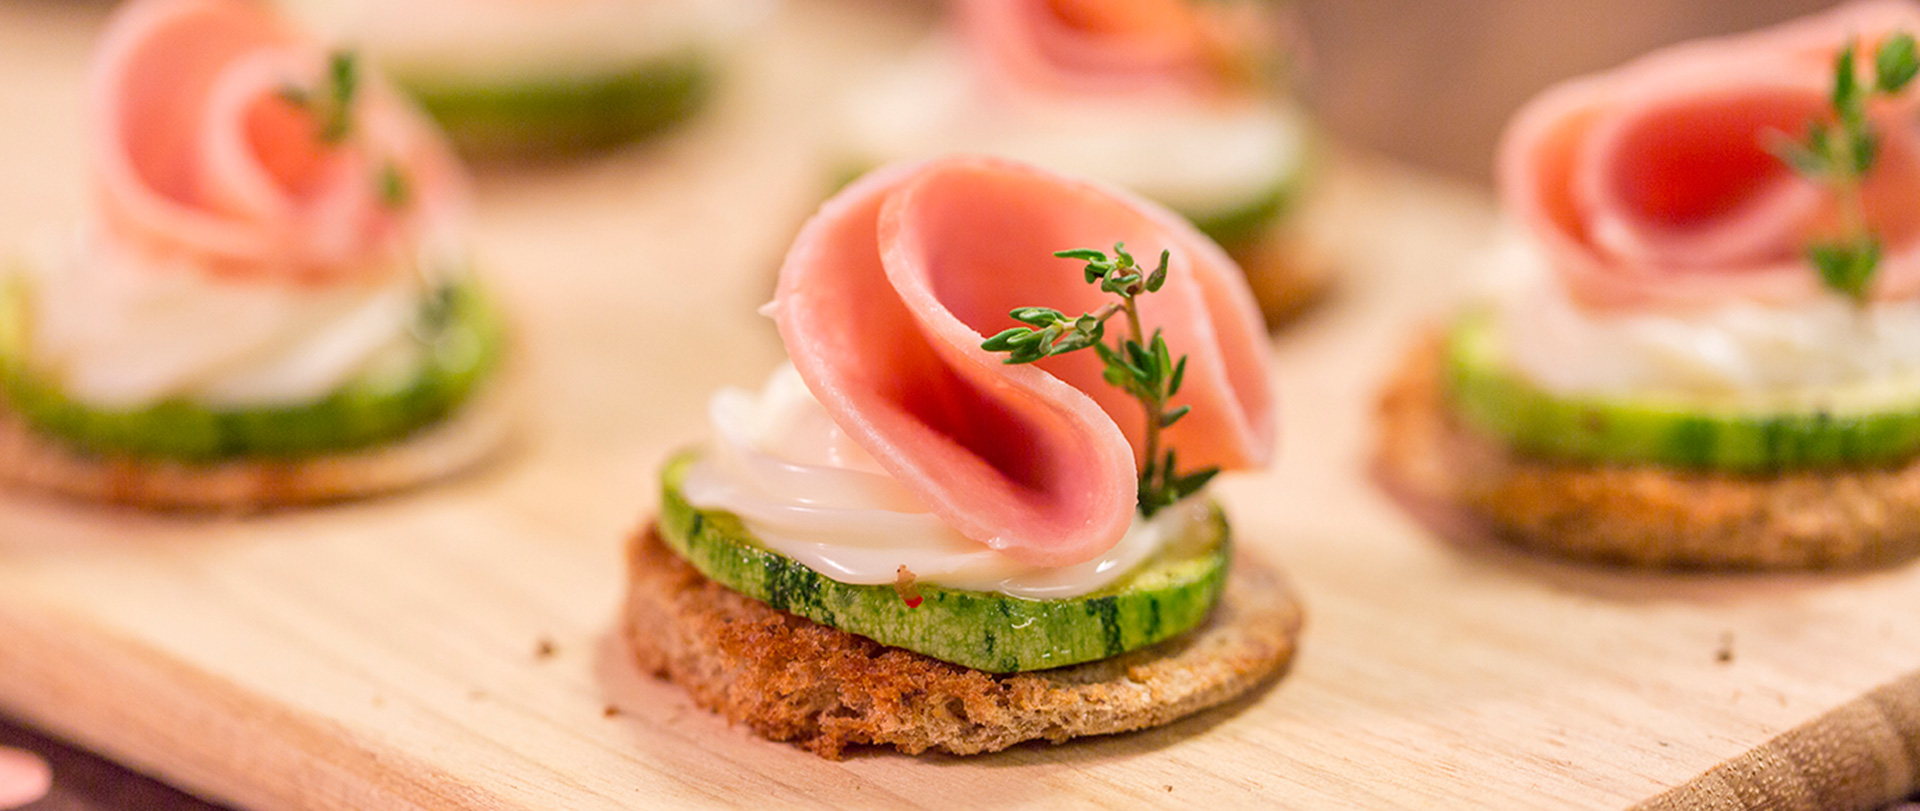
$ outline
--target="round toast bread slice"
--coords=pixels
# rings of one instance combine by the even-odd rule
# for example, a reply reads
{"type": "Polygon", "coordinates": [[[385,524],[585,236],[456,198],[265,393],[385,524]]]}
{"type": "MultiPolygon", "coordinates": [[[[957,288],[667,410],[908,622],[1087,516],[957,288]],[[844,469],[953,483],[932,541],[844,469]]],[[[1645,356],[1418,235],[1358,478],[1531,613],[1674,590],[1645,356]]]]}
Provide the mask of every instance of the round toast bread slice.
{"type": "Polygon", "coordinates": [[[1302,608],[1278,572],[1245,553],[1237,554],[1222,598],[1205,624],[1173,639],[1109,659],[1049,670],[1004,674],[987,673],[879,643],[780,611],[710,581],[666,546],[651,525],[632,537],[629,552],[629,591],[622,623],[643,670],[682,685],[697,703],[774,741],[793,741],[821,756],[838,759],[850,745],[883,745],[914,755],[932,749],[962,755],[996,751],[1035,738],[1060,743],[1074,737],[1123,732],[1161,725],[1244,694],[1282,673],[1292,659],[1304,618],[1302,608]]]}
{"type": "Polygon", "coordinates": [[[398,491],[440,479],[476,465],[506,444],[514,419],[518,386],[507,368],[500,368],[472,397],[445,420],[393,442],[358,451],[289,460],[237,460],[200,464],[85,454],[37,430],[5,408],[0,406],[0,486],[45,492],[78,500],[166,511],[244,513],[340,501],[398,491]]]}
{"type": "Polygon", "coordinates": [[[1796,472],[1768,475],[1731,475],[1647,465],[1602,465],[1559,461],[1525,455],[1462,424],[1451,414],[1442,386],[1442,338],[1435,333],[1418,344],[1389,381],[1378,407],[1377,469],[1386,482],[1419,501],[1461,509],[1502,539],[1527,548],[1582,559],[1647,568],[1781,570],[1823,569],[1887,564],[1920,555],[1920,459],[1896,467],[1796,472]]]}

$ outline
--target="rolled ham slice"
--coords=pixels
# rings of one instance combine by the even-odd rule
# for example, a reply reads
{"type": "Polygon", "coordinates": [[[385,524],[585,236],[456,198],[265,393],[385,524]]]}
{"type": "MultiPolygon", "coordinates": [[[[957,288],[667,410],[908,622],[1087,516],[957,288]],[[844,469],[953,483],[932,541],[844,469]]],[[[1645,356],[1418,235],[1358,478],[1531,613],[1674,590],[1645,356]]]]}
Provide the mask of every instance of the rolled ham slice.
{"type": "MultiPolygon", "coordinates": [[[[1873,49],[1888,35],[1903,30],[1920,36],[1920,4],[1876,1],[1853,4],[1760,32],[1685,44],[1652,54],[1623,67],[1553,87],[1520,110],[1502,141],[1497,163],[1498,190],[1509,213],[1542,245],[1554,268],[1581,302],[1598,307],[1698,307],[1738,299],[1779,303],[1823,295],[1818,274],[1804,258],[1805,245],[1836,230],[1835,200],[1824,188],[1796,174],[1768,150],[1781,138],[1800,139],[1814,121],[1828,120],[1833,59],[1851,36],[1859,39],[1862,65],[1870,66],[1873,49]]],[[[1910,92],[1870,107],[1869,116],[1881,137],[1879,157],[1864,187],[1867,219],[1885,241],[1885,254],[1872,294],[1883,299],[1920,294],[1920,127],[1916,127],[1916,95],[1910,92]]]]}
{"type": "Polygon", "coordinates": [[[413,249],[424,231],[456,219],[464,188],[458,167],[431,128],[384,83],[363,70],[352,114],[354,125],[346,140],[325,143],[313,114],[284,98],[286,88],[317,88],[326,72],[326,56],[319,46],[296,35],[255,0],[134,0],[114,16],[96,56],[88,94],[94,129],[89,146],[99,208],[108,235],[160,255],[192,257],[195,265],[223,275],[323,280],[387,269],[413,249]],[[382,197],[381,177],[390,168],[404,178],[408,200],[398,207],[382,197]]]}
{"type": "Polygon", "coordinates": [[[1189,0],[958,0],[955,5],[959,26],[984,73],[1018,89],[1069,94],[1165,92],[1187,94],[1217,90],[1221,84],[1222,62],[1239,49],[1272,46],[1280,35],[1272,20],[1245,9],[1207,8],[1211,4],[1189,0]]]}
{"type": "Polygon", "coordinates": [[[894,477],[961,533],[1026,564],[1057,567],[1086,561],[1111,547],[1126,530],[1136,509],[1136,456],[1145,432],[1139,403],[1102,381],[1100,360],[1088,350],[1033,365],[1011,365],[979,347],[986,337],[1016,324],[1006,314],[1017,306],[1048,306],[1069,313],[1092,311],[1114,299],[1083,280],[1080,263],[1052,257],[1054,250],[1124,244],[1143,260],[1173,252],[1166,286],[1140,299],[1145,330],[1162,329],[1172,349],[1190,358],[1178,404],[1191,405],[1191,415],[1163,434],[1185,467],[1245,468],[1266,464],[1274,441],[1272,396],[1265,372],[1266,340],[1260,316],[1237,266],[1177,215],[1128,194],[996,158],[953,157],[877,171],[838,194],[802,229],[783,266],[772,311],[795,368],[838,425],[894,477]]]}

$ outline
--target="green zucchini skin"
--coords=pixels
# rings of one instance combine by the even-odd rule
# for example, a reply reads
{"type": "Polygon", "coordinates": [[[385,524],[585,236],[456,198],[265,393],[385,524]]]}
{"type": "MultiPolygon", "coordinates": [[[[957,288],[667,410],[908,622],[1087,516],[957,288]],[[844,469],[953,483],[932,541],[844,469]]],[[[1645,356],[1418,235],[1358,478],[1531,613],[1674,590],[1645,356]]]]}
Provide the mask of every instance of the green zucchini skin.
{"type": "Polygon", "coordinates": [[[1635,400],[1558,396],[1544,392],[1511,367],[1492,318],[1475,313],[1460,320],[1451,331],[1444,346],[1445,381],[1452,410],[1466,424],[1521,451],[1543,457],[1590,463],[1640,464],[1741,475],[1772,475],[1786,472],[1886,466],[1903,463],[1920,454],[1920,399],[1888,404],[1847,402],[1841,391],[1828,403],[1776,409],[1721,403],[1687,402],[1678,398],[1635,400]]]}
{"type": "Polygon", "coordinates": [[[1043,601],[926,585],[916,587],[924,602],[910,608],[892,585],[854,585],[836,582],[760,545],[731,513],[695,509],[681,494],[681,482],[698,454],[685,452],[669,462],[664,471],[659,532],[668,545],[711,580],[781,610],[886,644],[979,670],[1005,673],[1053,668],[1105,658],[1158,642],[1193,628],[1206,618],[1224,587],[1230,555],[1229,528],[1217,508],[1204,543],[1180,544],[1190,550],[1153,559],[1109,587],[1081,597],[1043,601]]]}
{"type": "Polygon", "coordinates": [[[1260,195],[1237,203],[1208,210],[1183,210],[1178,212],[1209,238],[1232,253],[1257,242],[1275,222],[1291,210],[1300,194],[1310,167],[1303,165],[1295,168],[1292,173],[1279,179],[1260,195]]]}
{"type": "Polygon", "coordinates": [[[505,338],[495,310],[472,282],[450,288],[444,325],[429,341],[420,366],[406,377],[358,380],[317,401],[282,407],[227,410],[175,399],[131,410],[99,408],[70,398],[52,381],[32,369],[26,360],[27,295],[19,285],[0,302],[0,402],[36,429],[90,455],[204,464],[237,459],[297,459],[355,450],[391,442],[443,419],[465,402],[497,366],[505,338]]]}
{"type": "Polygon", "coordinates": [[[655,134],[693,115],[707,104],[715,81],[713,61],[704,53],[690,52],[666,56],[616,71],[579,75],[526,76],[495,82],[416,74],[398,74],[396,79],[441,126],[463,154],[482,159],[530,159],[597,151],[655,134]]]}

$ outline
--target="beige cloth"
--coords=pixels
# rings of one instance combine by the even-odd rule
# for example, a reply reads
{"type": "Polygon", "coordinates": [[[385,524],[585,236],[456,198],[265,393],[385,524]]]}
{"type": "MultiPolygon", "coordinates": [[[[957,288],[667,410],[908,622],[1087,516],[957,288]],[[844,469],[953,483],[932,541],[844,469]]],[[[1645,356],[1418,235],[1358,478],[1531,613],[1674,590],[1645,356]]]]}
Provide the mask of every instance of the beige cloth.
{"type": "Polygon", "coordinates": [[[1920,789],[1920,673],[1913,673],[1878,688],[1866,696],[1781,735],[1753,751],[1715,767],[1694,780],[1638,806],[1637,811],[1689,811],[1729,809],[1771,809],[1779,811],[1867,811],[1884,808],[1920,789]]]}

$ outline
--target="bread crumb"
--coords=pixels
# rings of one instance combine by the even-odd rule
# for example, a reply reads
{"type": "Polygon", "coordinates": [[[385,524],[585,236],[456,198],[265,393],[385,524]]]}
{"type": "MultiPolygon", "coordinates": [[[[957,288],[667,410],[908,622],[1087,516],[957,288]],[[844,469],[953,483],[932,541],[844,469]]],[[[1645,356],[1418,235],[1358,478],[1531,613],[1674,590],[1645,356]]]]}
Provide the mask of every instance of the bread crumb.
{"type": "Polygon", "coordinates": [[[1735,657],[1734,648],[1734,633],[1726,630],[1721,636],[1719,645],[1715,654],[1715,661],[1723,665],[1732,663],[1735,657]]]}

